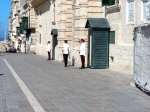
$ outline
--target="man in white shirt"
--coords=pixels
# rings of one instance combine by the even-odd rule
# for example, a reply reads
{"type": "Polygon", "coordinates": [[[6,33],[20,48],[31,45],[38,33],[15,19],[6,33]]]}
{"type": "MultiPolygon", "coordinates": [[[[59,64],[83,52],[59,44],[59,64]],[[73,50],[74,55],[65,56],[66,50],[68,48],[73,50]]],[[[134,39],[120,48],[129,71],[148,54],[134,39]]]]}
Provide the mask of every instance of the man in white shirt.
{"type": "Polygon", "coordinates": [[[50,41],[48,41],[47,46],[48,58],[49,61],[51,58],[51,53],[50,55],[51,51],[51,46],[50,41]]]}
{"type": "Polygon", "coordinates": [[[67,67],[68,60],[68,56],[70,53],[70,48],[67,42],[67,40],[64,40],[64,43],[62,47],[62,50],[64,61],[65,66],[63,67],[67,67]]]}
{"type": "Polygon", "coordinates": [[[82,66],[81,64],[81,69],[84,69],[85,67],[85,57],[86,49],[85,40],[83,39],[81,39],[80,42],[81,43],[80,48],[80,54],[81,60],[82,66]]]}

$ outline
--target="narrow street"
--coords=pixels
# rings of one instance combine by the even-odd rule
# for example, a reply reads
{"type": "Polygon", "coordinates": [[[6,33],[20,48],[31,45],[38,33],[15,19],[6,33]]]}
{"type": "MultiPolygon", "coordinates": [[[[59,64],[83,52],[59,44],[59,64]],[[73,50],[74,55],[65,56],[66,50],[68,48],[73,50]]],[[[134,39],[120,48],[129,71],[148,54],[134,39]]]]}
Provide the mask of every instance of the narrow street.
{"type": "Polygon", "coordinates": [[[11,53],[1,54],[0,59],[0,101],[0,112],[150,112],[150,96],[149,96],[138,89],[136,87],[130,86],[130,83],[133,82],[132,75],[114,71],[109,70],[97,69],[80,69],[74,66],[64,67],[64,64],[62,62],[52,61],[47,61],[47,57],[41,56],[34,54],[11,53]]]}

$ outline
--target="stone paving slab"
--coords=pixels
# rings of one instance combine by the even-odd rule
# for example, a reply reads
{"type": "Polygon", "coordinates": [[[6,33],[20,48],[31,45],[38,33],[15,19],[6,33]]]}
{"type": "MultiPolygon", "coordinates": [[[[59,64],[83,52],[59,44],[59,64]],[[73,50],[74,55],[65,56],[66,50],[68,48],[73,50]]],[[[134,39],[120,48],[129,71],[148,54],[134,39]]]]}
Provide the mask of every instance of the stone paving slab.
{"type": "Polygon", "coordinates": [[[2,112],[34,112],[34,111],[14,78],[8,69],[6,65],[3,60],[4,57],[7,60],[17,73],[44,109],[47,112],[150,112],[150,96],[144,93],[135,87],[131,87],[129,83],[133,82],[132,75],[114,71],[106,69],[84,69],[82,70],[75,67],[70,66],[65,68],[63,62],[51,61],[46,61],[47,57],[40,56],[33,54],[12,54],[7,53],[0,57],[0,73],[4,73],[6,74],[0,77],[0,98],[1,100],[0,107],[2,107],[2,112]]]}
{"type": "Polygon", "coordinates": [[[34,112],[33,109],[26,98],[26,97],[23,93],[18,84],[10,72],[8,68],[2,59],[6,57],[0,57],[0,74],[5,74],[0,76],[0,93],[1,99],[0,97],[1,101],[0,105],[1,109],[0,107],[0,112],[34,112]]]}

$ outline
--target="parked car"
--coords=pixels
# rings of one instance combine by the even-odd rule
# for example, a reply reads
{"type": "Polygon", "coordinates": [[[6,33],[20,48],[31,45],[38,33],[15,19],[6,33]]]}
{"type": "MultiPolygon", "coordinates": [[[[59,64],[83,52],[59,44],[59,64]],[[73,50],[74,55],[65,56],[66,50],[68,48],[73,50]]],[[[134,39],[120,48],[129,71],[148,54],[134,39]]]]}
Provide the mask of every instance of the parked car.
{"type": "Polygon", "coordinates": [[[8,52],[15,53],[17,52],[17,49],[13,47],[10,47],[8,51],[8,52]]]}

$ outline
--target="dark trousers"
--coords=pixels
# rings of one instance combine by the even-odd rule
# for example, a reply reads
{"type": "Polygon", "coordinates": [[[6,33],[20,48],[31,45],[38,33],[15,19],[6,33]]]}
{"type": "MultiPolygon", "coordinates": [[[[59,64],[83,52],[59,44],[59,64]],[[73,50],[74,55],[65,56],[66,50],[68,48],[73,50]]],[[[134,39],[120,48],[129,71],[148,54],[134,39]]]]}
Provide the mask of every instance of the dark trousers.
{"type": "Polygon", "coordinates": [[[68,54],[63,54],[63,55],[65,66],[67,66],[68,60],[68,54]]]}
{"type": "Polygon", "coordinates": [[[82,66],[81,67],[81,68],[85,68],[85,56],[84,55],[80,55],[81,59],[82,66]]]}
{"type": "Polygon", "coordinates": [[[51,55],[49,51],[48,52],[48,60],[52,59],[51,58],[51,55]]]}

